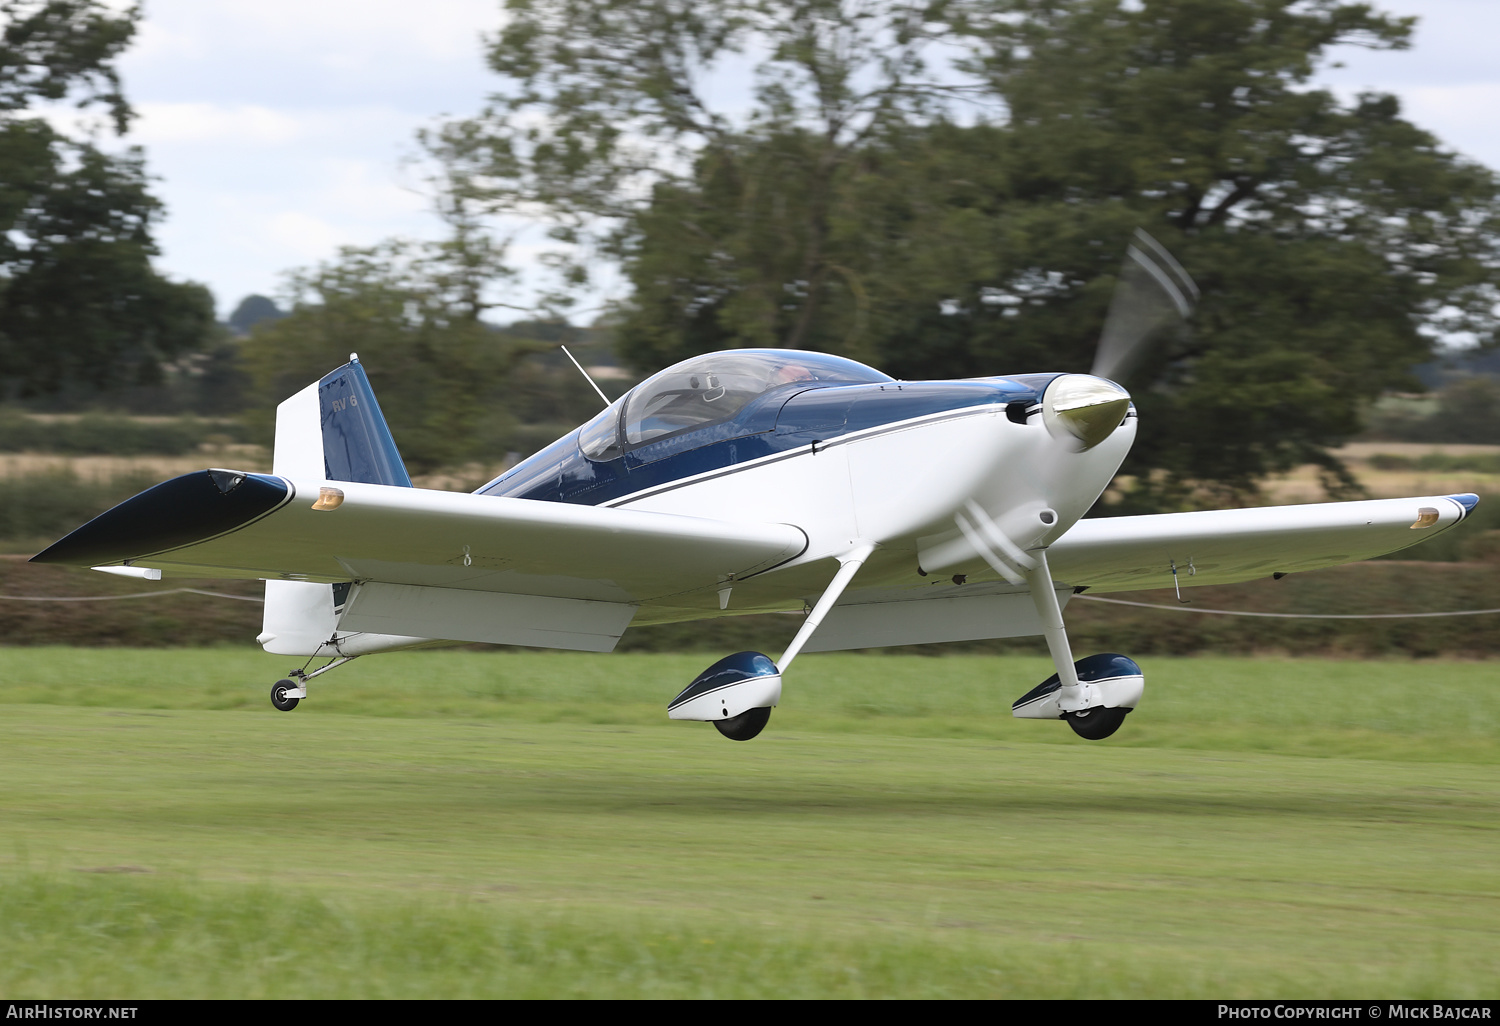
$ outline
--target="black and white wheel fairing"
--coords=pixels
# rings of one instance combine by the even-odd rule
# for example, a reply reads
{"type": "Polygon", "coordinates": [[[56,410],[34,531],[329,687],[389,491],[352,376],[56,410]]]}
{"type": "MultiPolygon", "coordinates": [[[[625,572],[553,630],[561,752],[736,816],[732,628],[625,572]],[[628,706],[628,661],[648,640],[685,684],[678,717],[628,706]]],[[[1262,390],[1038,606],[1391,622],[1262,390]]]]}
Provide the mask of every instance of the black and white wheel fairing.
{"type": "Polygon", "coordinates": [[[1132,659],[1116,653],[1100,653],[1077,661],[1073,666],[1084,694],[1068,700],[1058,674],[1053,675],[1012,704],[1013,715],[1019,718],[1065,720],[1078,736],[1087,740],[1102,740],[1111,736],[1119,729],[1128,713],[1139,704],[1144,688],[1144,677],[1140,668],[1132,659]]]}
{"type": "Polygon", "coordinates": [[[675,719],[706,720],[713,723],[720,733],[733,740],[746,741],[758,736],[767,724],[771,710],[780,698],[781,680],[777,665],[766,655],[756,652],[742,652],[723,658],[703,672],[668,705],[669,717],[675,719]]]}

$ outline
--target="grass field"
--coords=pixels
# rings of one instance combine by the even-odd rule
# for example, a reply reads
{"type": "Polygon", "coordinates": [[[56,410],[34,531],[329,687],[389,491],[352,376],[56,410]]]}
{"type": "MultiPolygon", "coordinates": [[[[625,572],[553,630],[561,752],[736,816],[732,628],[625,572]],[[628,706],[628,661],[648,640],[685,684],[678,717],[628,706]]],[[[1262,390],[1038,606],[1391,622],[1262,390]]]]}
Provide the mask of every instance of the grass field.
{"type": "Polygon", "coordinates": [[[9,997],[424,996],[1489,997],[1500,995],[1500,665],[1485,662],[1151,659],[1145,701],[1113,740],[1082,743],[1061,724],[1012,721],[1008,702],[1050,671],[1033,658],[807,656],[788,678],[783,705],[759,740],[736,745],[703,724],[668,723],[664,703],[709,660],[701,656],[427,652],[366,659],[313,683],[313,697],[289,716],[269,709],[269,684],[291,664],[250,650],[4,649],[0,657],[0,994],[9,997]]]}

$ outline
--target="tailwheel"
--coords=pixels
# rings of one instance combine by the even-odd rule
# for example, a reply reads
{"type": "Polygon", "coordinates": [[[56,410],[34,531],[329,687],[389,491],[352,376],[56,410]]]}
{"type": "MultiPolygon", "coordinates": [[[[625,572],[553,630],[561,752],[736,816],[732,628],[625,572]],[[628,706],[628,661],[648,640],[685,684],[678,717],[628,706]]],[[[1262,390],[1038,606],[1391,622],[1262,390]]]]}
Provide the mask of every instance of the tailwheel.
{"type": "Polygon", "coordinates": [[[1109,737],[1118,730],[1130,709],[1122,707],[1112,708],[1095,707],[1066,714],[1066,720],[1075,733],[1081,737],[1090,740],[1101,740],[1109,737]]]}
{"type": "Polygon", "coordinates": [[[274,684],[271,693],[271,702],[278,711],[289,712],[296,708],[300,699],[296,697],[289,697],[287,693],[300,686],[289,679],[284,679],[274,684]]]}
{"type": "Polygon", "coordinates": [[[712,721],[720,733],[726,737],[738,741],[747,741],[756,737],[768,723],[771,710],[768,706],[749,709],[738,715],[725,719],[712,721]]]}

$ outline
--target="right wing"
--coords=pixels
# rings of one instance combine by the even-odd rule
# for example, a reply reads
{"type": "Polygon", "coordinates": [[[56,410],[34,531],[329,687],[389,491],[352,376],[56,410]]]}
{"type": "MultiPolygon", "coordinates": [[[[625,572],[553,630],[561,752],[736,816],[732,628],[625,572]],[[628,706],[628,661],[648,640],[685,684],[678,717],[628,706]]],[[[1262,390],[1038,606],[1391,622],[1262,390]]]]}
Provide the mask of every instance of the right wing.
{"type": "MultiPolygon", "coordinates": [[[[689,592],[723,588],[726,583],[770,569],[801,554],[808,542],[800,528],[784,524],[747,523],[563,503],[340,481],[293,482],[283,477],[216,470],[185,475],[152,488],[108,511],[34,557],[34,561],[82,566],[157,569],[176,576],[243,578],[318,584],[358,583],[345,605],[325,588],[305,591],[309,605],[299,616],[313,624],[323,606],[339,629],[416,640],[422,638],[609,650],[643,603],[689,592]]],[[[278,598],[296,592],[278,585],[278,598]]]]}
{"type": "Polygon", "coordinates": [[[104,513],[34,557],[34,561],[84,566],[119,565],[160,569],[178,576],[280,579],[332,583],[360,580],[634,603],[713,586],[771,568],[800,554],[808,542],[800,528],[783,524],[744,523],[553,502],[340,481],[297,483],[272,475],[205,470],[165,482],[104,513]],[[338,492],[338,504],[321,509],[320,491],[338,492]]]}

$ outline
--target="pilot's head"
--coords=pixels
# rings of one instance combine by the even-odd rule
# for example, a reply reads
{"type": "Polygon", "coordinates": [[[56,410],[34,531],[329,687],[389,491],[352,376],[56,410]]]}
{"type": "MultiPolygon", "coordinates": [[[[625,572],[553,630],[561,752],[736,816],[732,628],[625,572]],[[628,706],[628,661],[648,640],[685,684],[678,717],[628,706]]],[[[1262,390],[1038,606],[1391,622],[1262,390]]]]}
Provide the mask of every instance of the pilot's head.
{"type": "Polygon", "coordinates": [[[814,380],[815,376],[811,370],[800,364],[794,362],[784,364],[775,371],[772,377],[772,385],[778,385],[801,381],[814,380]]]}

